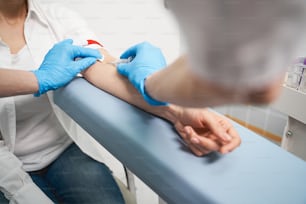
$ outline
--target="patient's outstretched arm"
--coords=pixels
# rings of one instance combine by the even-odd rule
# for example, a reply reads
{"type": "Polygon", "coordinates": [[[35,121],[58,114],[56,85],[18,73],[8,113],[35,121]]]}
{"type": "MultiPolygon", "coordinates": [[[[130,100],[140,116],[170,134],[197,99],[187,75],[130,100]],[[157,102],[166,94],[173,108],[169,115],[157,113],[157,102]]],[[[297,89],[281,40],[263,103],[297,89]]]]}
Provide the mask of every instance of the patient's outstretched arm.
{"type": "Polygon", "coordinates": [[[148,104],[128,80],[117,72],[116,66],[112,63],[117,59],[110,55],[105,49],[101,48],[104,59],[101,63],[98,61],[83,73],[84,78],[97,87],[119,98],[144,110],[167,120],[174,124],[177,131],[194,154],[201,156],[211,152],[212,151],[218,151],[222,153],[227,153],[233,150],[240,145],[240,137],[228,121],[226,127],[219,121],[227,121],[227,119],[205,108],[198,109],[190,108],[185,108],[170,104],[167,106],[152,106],[148,104]],[[202,137],[206,137],[205,142],[198,139],[202,137]]]}

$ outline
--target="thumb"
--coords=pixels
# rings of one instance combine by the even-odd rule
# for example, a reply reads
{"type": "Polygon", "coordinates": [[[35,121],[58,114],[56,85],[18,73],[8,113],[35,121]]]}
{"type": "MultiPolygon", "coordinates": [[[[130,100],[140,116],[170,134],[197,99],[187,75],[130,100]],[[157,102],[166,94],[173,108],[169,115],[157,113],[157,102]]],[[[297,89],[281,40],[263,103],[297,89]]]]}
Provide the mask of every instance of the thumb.
{"type": "Polygon", "coordinates": [[[119,63],[117,66],[117,71],[122,75],[126,77],[128,77],[130,68],[130,64],[128,63],[119,63]]]}
{"type": "Polygon", "coordinates": [[[135,45],[129,48],[121,54],[120,58],[122,59],[126,59],[130,57],[133,57],[134,58],[137,54],[139,46],[139,44],[138,44],[136,45],[135,45]]]}
{"type": "Polygon", "coordinates": [[[96,58],[92,57],[86,57],[88,58],[83,58],[72,63],[74,63],[73,65],[73,69],[79,73],[84,70],[91,66],[92,65],[96,62],[96,58]]]}

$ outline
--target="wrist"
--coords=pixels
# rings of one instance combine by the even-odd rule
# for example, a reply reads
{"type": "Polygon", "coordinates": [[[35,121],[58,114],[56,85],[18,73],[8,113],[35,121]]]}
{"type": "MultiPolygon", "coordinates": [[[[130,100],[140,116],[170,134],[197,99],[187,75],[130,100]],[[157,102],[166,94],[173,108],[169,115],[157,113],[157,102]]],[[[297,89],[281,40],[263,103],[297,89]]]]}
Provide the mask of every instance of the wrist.
{"type": "Polygon", "coordinates": [[[170,104],[166,106],[164,106],[163,114],[162,117],[173,124],[177,124],[176,123],[179,119],[182,114],[183,109],[182,108],[182,107],[176,105],[170,104]]]}
{"type": "Polygon", "coordinates": [[[39,92],[39,82],[37,77],[35,73],[33,72],[35,71],[30,71],[28,72],[29,74],[29,78],[28,78],[30,82],[30,87],[31,85],[30,89],[32,90],[31,93],[37,94],[35,93],[39,92]]]}
{"type": "Polygon", "coordinates": [[[48,81],[43,73],[38,69],[39,70],[35,70],[31,71],[34,75],[36,79],[37,83],[37,90],[34,94],[35,97],[39,97],[41,95],[45,93],[49,90],[51,90],[51,87],[48,86],[48,83],[43,83],[43,81],[47,82],[48,81]]]}

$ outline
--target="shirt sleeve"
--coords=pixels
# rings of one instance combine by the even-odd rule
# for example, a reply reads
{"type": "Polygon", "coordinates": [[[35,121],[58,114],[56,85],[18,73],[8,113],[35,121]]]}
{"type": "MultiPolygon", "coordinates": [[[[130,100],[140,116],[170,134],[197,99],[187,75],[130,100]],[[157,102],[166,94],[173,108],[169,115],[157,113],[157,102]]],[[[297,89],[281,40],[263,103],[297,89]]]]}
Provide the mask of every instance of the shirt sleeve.
{"type": "Polygon", "coordinates": [[[306,5],[306,1],[298,1],[284,0],[280,1],[272,0],[265,1],[243,0],[220,0],[222,1],[208,0],[199,1],[197,0],[166,0],[166,6],[172,11],[178,22],[186,42],[188,55],[192,66],[192,70],[196,75],[213,82],[232,88],[240,89],[261,87],[268,84],[272,80],[278,78],[283,75],[291,61],[295,58],[306,52],[305,46],[306,41],[303,37],[305,33],[306,5]]]}
{"type": "Polygon", "coordinates": [[[30,176],[23,170],[22,165],[19,159],[9,151],[7,147],[0,145],[0,161],[1,165],[0,172],[0,189],[4,194],[6,198],[10,201],[10,204],[32,204],[33,202],[37,203],[46,204],[51,204],[53,203],[37,186],[32,180],[30,176]]]}

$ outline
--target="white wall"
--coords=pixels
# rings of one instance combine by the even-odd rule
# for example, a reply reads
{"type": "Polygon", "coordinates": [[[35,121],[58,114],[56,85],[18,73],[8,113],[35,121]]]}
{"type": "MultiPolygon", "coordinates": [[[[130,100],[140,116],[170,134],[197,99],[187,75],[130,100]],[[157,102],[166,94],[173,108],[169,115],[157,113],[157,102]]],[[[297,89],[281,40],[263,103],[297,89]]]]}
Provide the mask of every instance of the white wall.
{"type": "Polygon", "coordinates": [[[216,107],[215,110],[223,114],[226,114],[245,122],[248,124],[252,125],[266,132],[271,133],[277,136],[282,137],[287,121],[287,115],[279,112],[280,111],[275,110],[269,106],[260,106],[240,105],[230,105],[226,106],[216,107]]]}
{"type": "Polygon", "coordinates": [[[92,0],[88,1],[80,0],[39,0],[42,2],[59,2],[64,5],[69,7],[74,10],[79,12],[87,21],[90,26],[96,33],[105,47],[113,54],[119,57],[121,53],[130,46],[143,41],[149,41],[162,49],[168,62],[170,62],[178,56],[180,48],[180,36],[176,24],[169,11],[164,8],[162,0],[92,0]]]}

